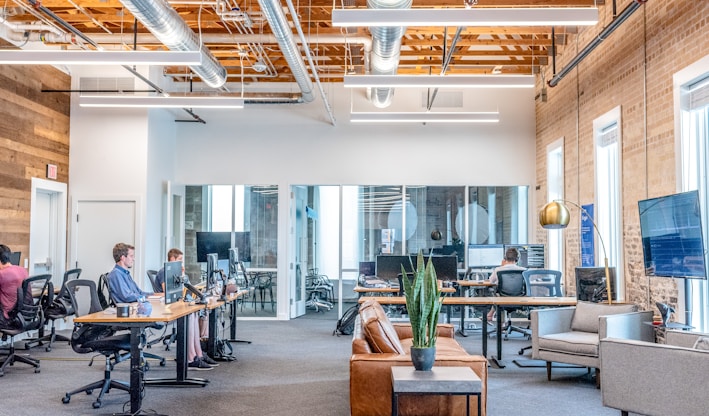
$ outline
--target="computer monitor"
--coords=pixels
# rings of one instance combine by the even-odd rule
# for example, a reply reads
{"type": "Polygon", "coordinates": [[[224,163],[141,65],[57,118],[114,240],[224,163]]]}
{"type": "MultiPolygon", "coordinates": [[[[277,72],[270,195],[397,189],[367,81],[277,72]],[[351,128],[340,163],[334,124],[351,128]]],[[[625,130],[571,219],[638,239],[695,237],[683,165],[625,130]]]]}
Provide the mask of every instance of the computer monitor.
{"type": "Polygon", "coordinates": [[[520,255],[517,265],[527,268],[545,268],[545,246],[542,244],[505,244],[504,247],[505,251],[509,248],[516,248],[520,255]]]}
{"type": "Polygon", "coordinates": [[[13,265],[20,266],[21,256],[21,252],[12,252],[10,256],[10,263],[13,265]]]}
{"type": "Polygon", "coordinates": [[[379,279],[396,281],[398,275],[402,273],[402,265],[407,273],[408,273],[413,271],[410,256],[392,255],[378,255],[376,258],[376,275],[379,279]]]}
{"type": "Polygon", "coordinates": [[[206,255],[207,270],[206,277],[206,286],[205,293],[210,293],[214,287],[216,283],[217,279],[216,273],[218,273],[218,253],[210,253],[206,255]]]}
{"type": "Polygon", "coordinates": [[[365,262],[359,262],[359,273],[360,275],[369,276],[375,276],[376,274],[376,262],[373,262],[367,261],[365,262]]]}
{"type": "MultiPolygon", "coordinates": [[[[437,279],[444,280],[458,280],[457,255],[433,255],[431,256],[424,256],[424,265],[431,261],[436,273],[437,279]]],[[[417,255],[411,255],[410,258],[415,268],[417,261],[417,255]]]]}
{"type": "Polygon", "coordinates": [[[183,293],[184,284],[183,284],[182,263],[181,261],[164,262],[165,290],[165,304],[167,305],[176,302],[182,297],[183,293]]]}
{"type": "Polygon", "coordinates": [[[468,244],[468,262],[467,266],[471,268],[488,268],[500,266],[504,256],[504,244],[468,244]]]}
{"type": "Polygon", "coordinates": [[[229,251],[229,264],[228,262],[229,277],[233,278],[237,276],[238,272],[239,252],[239,248],[230,248],[229,251]]]}

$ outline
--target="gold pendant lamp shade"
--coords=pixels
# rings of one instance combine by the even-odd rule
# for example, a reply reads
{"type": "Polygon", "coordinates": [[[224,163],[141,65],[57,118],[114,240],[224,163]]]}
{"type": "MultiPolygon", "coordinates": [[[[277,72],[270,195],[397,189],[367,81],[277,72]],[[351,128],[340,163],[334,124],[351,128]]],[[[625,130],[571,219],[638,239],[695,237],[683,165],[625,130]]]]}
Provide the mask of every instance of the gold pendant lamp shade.
{"type": "Polygon", "coordinates": [[[542,227],[546,229],[556,229],[565,228],[568,226],[570,219],[570,214],[568,208],[562,203],[557,201],[553,201],[546,204],[539,212],[539,222],[542,227]]]}

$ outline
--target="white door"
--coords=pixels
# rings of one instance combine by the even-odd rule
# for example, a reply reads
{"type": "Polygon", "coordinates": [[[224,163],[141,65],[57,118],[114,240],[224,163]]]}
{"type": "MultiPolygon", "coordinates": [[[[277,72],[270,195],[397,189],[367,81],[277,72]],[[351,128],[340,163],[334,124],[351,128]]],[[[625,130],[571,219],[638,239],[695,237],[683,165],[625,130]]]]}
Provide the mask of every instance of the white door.
{"type": "Polygon", "coordinates": [[[52,282],[57,288],[61,285],[66,263],[66,215],[67,209],[66,184],[37,178],[32,178],[30,225],[30,247],[28,271],[30,275],[47,274],[52,274],[52,282]]]}
{"type": "MultiPolygon", "coordinates": [[[[135,245],[136,237],[136,201],[113,201],[79,200],[74,208],[73,229],[72,237],[75,243],[75,249],[72,254],[72,267],[78,267],[82,269],[82,278],[97,281],[100,275],[111,270],[115,263],[112,257],[112,250],[115,244],[120,242],[135,245]]],[[[137,282],[141,282],[142,276],[138,276],[136,271],[143,270],[138,265],[143,262],[138,255],[132,273],[137,282]]]]}

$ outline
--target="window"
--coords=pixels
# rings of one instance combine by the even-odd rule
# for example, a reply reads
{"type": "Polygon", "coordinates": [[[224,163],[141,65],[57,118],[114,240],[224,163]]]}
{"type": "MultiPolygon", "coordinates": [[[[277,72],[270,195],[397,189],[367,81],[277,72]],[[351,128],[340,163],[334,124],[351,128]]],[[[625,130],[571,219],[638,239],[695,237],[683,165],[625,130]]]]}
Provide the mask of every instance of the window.
{"type": "MultiPolygon", "coordinates": [[[[547,202],[564,198],[564,157],[563,138],[549,145],[547,149],[547,202]]],[[[563,252],[562,229],[551,229],[547,231],[547,266],[549,269],[563,271],[563,252]]]]}
{"type": "Polygon", "coordinates": [[[620,160],[621,138],[621,117],[620,106],[612,110],[595,120],[593,124],[595,141],[595,174],[596,216],[595,221],[601,238],[600,251],[596,250],[597,264],[603,265],[604,247],[609,266],[616,267],[616,285],[615,289],[619,300],[624,298],[624,291],[621,242],[621,221],[620,217],[621,207],[621,167],[620,160]]]}
{"type": "MultiPolygon", "coordinates": [[[[707,216],[707,210],[709,199],[706,191],[708,184],[707,180],[709,157],[709,85],[709,73],[702,73],[697,76],[693,76],[677,87],[675,93],[680,95],[680,104],[679,114],[680,122],[680,155],[681,191],[698,190],[702,207],[702,219],[704,230],[704,238],[707,239],[709,222],[707,216]]],[[[703,332],[709,330],[709,309],[707,305],[709,294],[706,281],[691,279],[689,283],[689,292],[685,294],[685,309],[690,311],[688,324],[703,332]]],[[[690,66],[689,73],[693,72],[690,66]]]]}

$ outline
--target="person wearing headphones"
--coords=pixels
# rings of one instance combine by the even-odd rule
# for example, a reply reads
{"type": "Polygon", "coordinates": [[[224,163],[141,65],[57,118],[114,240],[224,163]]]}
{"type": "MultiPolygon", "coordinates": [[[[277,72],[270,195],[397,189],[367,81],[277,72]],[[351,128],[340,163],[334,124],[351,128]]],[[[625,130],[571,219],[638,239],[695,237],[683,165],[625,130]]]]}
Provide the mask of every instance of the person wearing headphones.
{"type": "MultiPolygon", "coordinates": [[[[526,268],[517,265],[520,255],[518,249],[511,247],[506,250],[505,254],[500,266],[494,269],[489,279],[492,284],[497,284],[498,282],[497,272],[505,270],[526,270],[526,268]]],[[[496,308],[492,307],[487,315],[488,321],[492,321],[494,319],[496,308]]]]}

